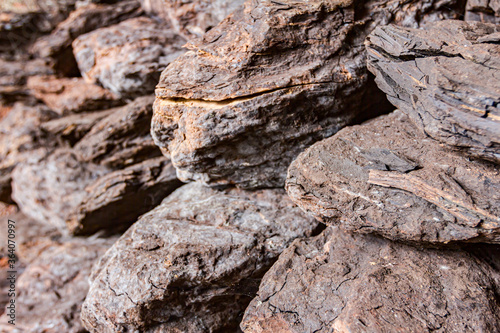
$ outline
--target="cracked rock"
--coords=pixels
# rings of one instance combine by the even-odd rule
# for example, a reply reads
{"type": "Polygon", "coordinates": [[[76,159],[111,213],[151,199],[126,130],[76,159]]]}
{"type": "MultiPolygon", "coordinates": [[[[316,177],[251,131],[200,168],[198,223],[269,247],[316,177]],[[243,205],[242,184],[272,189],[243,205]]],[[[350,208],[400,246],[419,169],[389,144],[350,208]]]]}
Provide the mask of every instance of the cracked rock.
{"type": "Polygon", "coordinates": [[[479,21],[481,22],[499,24],[500,22],[500,0],[468,0],[466,7],[465,21],[479,21]]]}
{"type": "Polygon", "coordinates": [[[420,249],[396,243],[369,235],[348,234],[335,227],[330,227],[317,237],[296,241],[282,253],[278,260],[263,278],[257,296],[250,304],[245,313],[241,327],[245,333],[282,332],[310,333],[315,332],[495,332],[500,325],[500,314],[498,303],[500,288],[500,273],[466,252],[458,250],[446,250],[420,249]]]}
{"type": "Polygon", "coordinates": [[[210,186],[233,184],[243,188],[280,187],[284,184],[287,167],[297,154],[316,141],[332,135],[344,126],[379,113],[389,111],[380,92],[372,86],[366,69],[364,39],[375,26],[393,21],[403,24],[418,25],[428,17],[420,1],[413,1],[403,6],[393,1],[315,1],[297,1],[291,4],[274,1],[247,1],[243,11],[237,11],[210,30],[201,38],[188,45],[189,51],[172,63],[164,70],[157,86],[152,131],[156,143],[171,158],[181,180],[186,181],[196,180],[210,186]]]}
{"type": "Polygon", "coordinates": [[[72,44],[75,57],[82,76],[89,82],[97,83],[120,96],[127,98],[136,97],[152,93],[163,69],[172,61],[185,51],[181,49],[185,42],[183,38],[167,26],[145,17],[139,17],[126,20],[119,24],[93,31],[77,38],[72,44]]]}
{"type": "Polygon", "coordinates": [[[500,101],[500,78],[498,74],[500,67],[500,26],[490,24],[447,20],[430,25],[421,30],[397,27],[392,25],[377,28],[367,39],[368,67],[376,76],[377,85],[387,94],[389,101],[404,112],[429,136],[439,141],[465,151],[473,156],[500,163],[500,109],[498,105],[500,101]]]}
{"type": "Polygon", "coordinates": [[[400,110],[391,114],[377,118],[365,124],[344,129],[332,137],[317,143],[301,154],[290,166],[286,187],[291,199],[303,209],[328,225],[339,225],[346,230],[364,233],[375,233],[391,239],[423,244],[442,244],[458,241],[500,243],[500,170],[492,163],[470,160],[465,156],[427,137],[400,110]]]}
{"type": "Polygon", "coordinates": [[[33,333],[58,332],[78,333],[85,332],[80,320],[80,311],[89,287],[88,279],[93,265],[104,252],[112,245],[116,238],[107,239],[89,238],[83,239],[76,238],[55,243],[45,248],[42,254],[27,267],[16,283],[17,294],[16,299],[16,327],[6,323],[8,319],[4,314],[0,319],[0,331],[5,332],[29,332],[33,333]]]}
{"type": "Polygon", "coordinates": [[[90,332],[208,332],[235,331],[241,314],[255,292],[254,286],[278,256],[295,238],[312,235],[319,223],[302,213],[287,197],[282,189],[261,190],[251,192],[238,189],[215,190],[193,182],[175,191],[153,210],[141,217],[106,254],[92,273],[90,291],[82,309],[82,319],[85,326],[90,332]]]}

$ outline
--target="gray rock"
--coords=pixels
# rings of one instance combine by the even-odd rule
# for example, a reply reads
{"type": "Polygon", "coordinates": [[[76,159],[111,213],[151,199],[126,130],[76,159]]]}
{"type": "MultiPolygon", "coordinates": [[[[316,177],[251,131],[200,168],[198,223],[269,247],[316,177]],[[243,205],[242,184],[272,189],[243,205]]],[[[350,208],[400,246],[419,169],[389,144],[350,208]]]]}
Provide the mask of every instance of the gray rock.
{"type": "Polygon", "coordinates": [[[465,21],[477,21],[498,24],[500,23],[500,0],[467,0],[465,19],[465,21]]]}

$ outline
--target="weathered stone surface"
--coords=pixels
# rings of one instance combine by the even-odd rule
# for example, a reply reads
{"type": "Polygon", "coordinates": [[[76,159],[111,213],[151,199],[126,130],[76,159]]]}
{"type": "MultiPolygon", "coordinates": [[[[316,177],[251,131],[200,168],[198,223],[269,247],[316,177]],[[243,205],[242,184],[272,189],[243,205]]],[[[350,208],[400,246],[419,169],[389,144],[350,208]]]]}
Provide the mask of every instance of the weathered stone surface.
{"type": "Polygon", "coordinates": [[[55,118],[57,115],[45,106],[41,105],[28,106],[21,103],[16,103],[10,111],[0,122],[0,201],[11,202],[11,172],[16,165],[22,163],[27,160],[37,161],[54,149],[49,139],[40,129],[40,124],[45,121],[55,118]]]}
{"type": "Polygon", "coordinates": [[[43,253],[29,265],[19,278],[16,287],[18,291],[16,298],[16,327],[7,324],[7,318],[4,314],[0,319],[0,331],[5,332],[31,332],[35,333],[50,332],[59,332],[78,333],[85,332],[80,320],[80,309],[89,288],[88,278],[94,263],[113,243],[115,239],[104,239],[88,238],[86,239],[73,239],[58,243],[44,249],[43,253]]]}
{"type": "Polygon", "coordinates": [[[200,37],[207,31],[214,27],[231,13],[242,8],[244,0],[217,0],[213,1],[203,0],[140,0],[142,6],[147,13],[159,16],[165,20],[172,23],[173,27],[181,34],[187,38],[196,37],[200,37]]]}
{"type": "Polygon", "coordinates": [[[258,294],[246,311],[241,327],[245,333],[278,332],[432,332],[496,332],[500,326],[500,311],[498,305],[498,298],[500,294],[500,273],[464,251],[423,250],[367,235],[351,235],[333,227],[327,229],[320,235],[314,238],[296,241],[282,254],[277,262],[263,278],[258,294]]]}
{"type": "Polygon", "coordinates": [[[82,76],[89,82],[98,83],[115,93],[126,98],[130,98],[152,93],[163,69],[178,56],[184,52],[181,48],[185,42],[183,38],[175,33],[168,27],[146,17],[140,17],[127,20],[119,24],[99,29],[79,37],[72,44],[76,60],[82,76]]]}
{"type": "Polygon", "coordinates": [[[74,150],[82,161],[97,163],[114,168],[120,168],[154,157],[161,156],[161,153],[155,145],[150,134],[150,126],[152,114],[153,96],[146,96],[138,98],[132,102],[118,109],[108,116],[100,121],[75,145],[74,150]]]}
{"type": "Polygon", "coordinates": [[[31,52],[39,57],[46,58],[52,58],[54,61],[53,66],[60,72],[68,74],[72,74],[78,71],[71,44],[77,37],[102,27],[105,27],[116,24],[124,20],[138,16],[142,13],[139,2],[135,0],[126,0],[111,5],[91,3],[72,12],[66,20],[60,23],[54,31],[50,35],[39,38],[32,47],[31,52]]]}
{"type": "Polygon", "coordinates": [[[156,208],[139,219],[105,255],[92,274],[91,289],[82,308],[82,319],[86,328],[93,332],[123,332],[130,331],[153,332],[203,332],[234,331],[238,323],[237,319],[254,294],[251,288],[293,239],[312,234],[319,223],[301,212],[287,197],[282,189],[250,191],[236,189],[214,190],[192,182],[175,191],[156,208]]]}
{"type": "Polygon", "coordinates": [[[126,227],[135,221],[137,217],[153,208],[167,195],[181,184],[176,178],[175,171],[168,159],[161,157],[155,158],[120,170],[114,171],[105,166],[81,161],[73,151],[61,148],[43,160],[33,163],[25,163],[16,167],[12,175],[13,198],[25,214],[41,221],[45,221],[63,230],[68,229],[71,234],[89,234],[102,229],[120,230],[126,227]]]}
{"type": "Polygon", "coordinates": [[[41,100],[54,111],[62,115],[87,111],[91,111],[108,108],[119,105],[124,103],[116,95],[101,87],[94,84],[89,84],[82,78],[58,78],[54,76],[36,76],[28,78],[27,85],[32,92],[34,96],[41,100]]]}
{"type": "Polygon", "coordinates": [[[333,137],[317,143],[301,154],[290,166],[286,187],[291,199],[303,209],[327,224],[340,226],[350,231],[365,233],[375,233],[391,239],[420,243],[430,243],[439,244],[458,241],[500,243],[500,169],[492,163],[470,160],[464,155],[454,151],[425,136],[403,112],[397,111],[389,115],[382,116],[363,125],[343,129],[333,137]]]}
{"type": "Polygon", "coordinates": [[[468,0],[467,2],[465,18],[466,21],[477,21],[498,24],[500,23],[500,0],[468,0]]]}
{"type": "Polygon", "coordinates": [[[393,26],[379,27],[367,38],[368,60],[369,69],[376,75],[376,83],[388,96],[389,101],[404,112],[431,137],[449,145],[460,148],[474,156],[500,163],[500,108],[496,105],[500,103],[500,78],[498,74],[500,67],[500,47],[499,43],[500,27],[495,25],[475,22],[451,21],[443,21],[427,26],[422,30],[417,30],[393,26]]]}
{"type": "Polygon", "coordinates": [[[244,188],[283,186],[288,165],[298,153],[316,141],[332,135],[344,126],[369,116],[369,112],[378,113],[388,111],[378,90],[373,88],[366,69],[364,38],[377,25],[394,21],[418,25],[425,17],[422,2],[413,0],[410,4],[388,1],[297,1],[292,4],[273,1],[248,1],[243,11],[237,11],[188,47],[192,49],[169,65],[163,73],[157,87],[152,132],[155,141],[171,158],[182,181],[198,180],[208,185],[234,184],[244,188]]]}

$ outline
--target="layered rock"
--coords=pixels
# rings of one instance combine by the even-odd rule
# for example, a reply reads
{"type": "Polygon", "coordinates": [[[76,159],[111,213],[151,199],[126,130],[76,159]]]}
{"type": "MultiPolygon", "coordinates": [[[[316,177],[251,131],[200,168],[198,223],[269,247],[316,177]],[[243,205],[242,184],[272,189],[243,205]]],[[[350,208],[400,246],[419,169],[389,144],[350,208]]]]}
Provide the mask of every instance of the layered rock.
{"type": "Polygon", "coordinates": [[[54,111],[62,115],[87,111],[91,111],[110,108],[124,103],[116,95],[101,87],[94,84],[90,84],[81,78],[59,78],[52,76],[33,76],[28,79],[27,86],[32,92],[34,96],[41,100],[54,111]]]}
{"type": "Polygon", "coordinates": [[[338,225],[347,230],[365,233],[375,233],[391,239],[420,243],[440,244],[458,241],[500,243],[500,170],[495,165],[473,160],[440,144],[420,131],[405,114],[397,111],[389,115],[382,116],[363,125],[343,129],[333,137],[317,143],[301,154],[290,167],[286,186],[291,199],[308,212],[327,224],[338,225]]]}
{"type": "MultiPolygon", "coordinates": [[[[437,17],[436,13],[448,14],[454,11],[446,6],[427,16],[426,7],[419,1],[402,4],[390,1],[318,1],[297,1],[292,4],[270,1],[248,1],[243,11],[237,11],[190,45],[191,50],[179,58],[165,69],[156,90],[155,112],[152,125],[152,133],[156,143],[170,156],[181,180],[187,181],[196,180],[212,186],[232,184],[245,188],[283,186],[288,165],[298,153],[316,141],[332,135],[341,128],[373,113],[385,112],[384,97],[371,86],[366,69],[364,39],[375,26],[393,21],[414,25],[437,17]]],[[[427,9],[437,6],[437,2],[432,1],[427,9]]],[[[448,5],[454,7],[456,2],[450,1],[448,5]]]]}
{"type": "Polygon", "coordinates": [[[22,331],[39,333],[52,331],[74,333],[84,332],[80,319],[80,309],[89,288],[88,278],[93,264],[111,245],[115,239],[74,239],[61,242],[45,248],[42,254],[30,264],[19,278],[16,284],[17,293],[16,300],[16,327],[7,324],[8,317],[4,315],[0,318],[0,329],[8,331],[22,331]]]}
{"type": "Polygon", "coordinates": [[[498,24],[500,23],[500,1],[496,0],[467,0],[465,19],[467,21],[477,21],[498,24]]]}
{"type": "Polygon", "coordinates": [[[492,267],[463,251],[422,250],[368,235],[354,235],[343,233],[338,227],[327,228],[321,235],[314,238],[295,241],[280,257],[276,264],[266,273],[259,288],[258,295],[251,303],[246,311],[241,327],[245,333],[282,332],[413,332],[441,331],[446,332],[495,332],[500,325],[500,313],[497,301],[500,290],[500,273],[492,267]]]}
{"type": "Polygon", "coordinates": [[[498,106],[500,99],[500,79],[497,74],[500,66],[499,26],[476,22],[444,21],[426,26],[422,31],[394,26],[379,27],[367,38],[368,62],[369,69],[375,74],[377,84],[388,96],[389,101],[404,112],[432,138],[465,151],[474,156],[500,163],[500,110],[498,106]]]}
{"type": "Polygon", "coordinates": [[[162,204],[140,218],[105,255],[92,274],[92,286],[82,309],[82,319],[86,328],[93,332],[119,332],[130,331],[153,332],[201,332],[234,331],[238,323],[238,318],[254,294],[256,284],[277,257],[295,238],[311,235],[319,224],[306,216],[287,197],[283,190],[262,190],[251,192],[238,189],[215,190],[193,183],[181,187],[164,200],[162,204]]]}
{"type": "Polygon", "coordinates": [[[131,98],[152,93],[163,69],[178,56],[184,52],[181,48],[185,42],[183,38],[175,33],[167,26],[145,17],[140,17],[127,20],[119,24],[105,28],[101,28],[79,37],[72,44],[75,57],[82,76],[89,82],[97,83],[117,94],[126,98],[131,98]]]}

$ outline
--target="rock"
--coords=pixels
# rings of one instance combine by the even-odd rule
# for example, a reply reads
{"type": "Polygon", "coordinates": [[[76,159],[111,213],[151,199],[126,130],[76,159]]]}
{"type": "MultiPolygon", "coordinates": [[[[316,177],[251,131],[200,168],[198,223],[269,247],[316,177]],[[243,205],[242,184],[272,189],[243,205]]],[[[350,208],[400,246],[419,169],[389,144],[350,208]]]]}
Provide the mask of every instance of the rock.
{"type": "Polygon", "coordinates": [[[333,137],[317,143],[301,154],[290,166],[286,187],[291,199],[303,209],[329,225],[338,225],[350,231],[365,233],[375,233],[391,239],[421,244],[445,244],[451,242],[479,242],[500,243],[500,170],[493,164],[472,160],[425,136],[404,113],[397,111],[389,115],[382,116],[363,125],[343,129],[333,137]]]}
{"type": "Polygon", "coordinates": [[[295,2],[291,4],[274,1],[248,1],[243,12],[238,10],[205,34],[201,40],[193,41],[189,51],[168,66],[162,74],[156,92],[152,132],[154,140],[172,160],[182,181],[198,180],[209,186],[233,184],[243,188],[280,187],[284,184],[287,167],[297,154],[316,141],[332,135],[344,126],[372,116],[370,113],[381,113],[391,110],[382,102],[386,100],[371,83],[366,69],[364,39],[375,26],[395,20],[402,23],[407,22],[403,14],[413,17],[411,23],[419,24],[416,13],[421,12],[422,2],[416,1],[400,6],[384,1],[326,1],[316,0],[295,2]]]}
{"type": "Polygon", "coordinates": [[[281,188],[249,192],[238,189],[214,190],[195,183],[184,186],[174,192],[152,211],[142,216],[105,255],[92,273],[90,290],[82,309],[82,320],[86,328],[92,332],[209,332],[236,331],[239,316],[255,293],[252,287],[272,264],[281,251],[295,238],[311,235],[319,224],[303,214],[298,207],[294,206],[281,188]]]}
{"type": "Polygon", "coordinates": [[[207,31],[214,27],[230,14],[237,10],[241,10],[244,0],[217,0],[213,1],[203,0],[140,0],[142,6],[147,13],[158,16],[167,21],[172,23],[174,28],[181,34],[187,38],[200,37],[207,31]]]}
{"type": "Polygon", "coordinates": [[[102,27],[106,27],[137,16],[142,13],[139,2],[135,0],[130,1],[122,1],[111,5],[91,3],[81,7],[72,12],[66,20],[60,23],[50,35],[39,38],[33,46],[31,52],[39,57],[54,59],[54,67],[60,72],[67,74],[79,73],[71,45],[75,38],[102,27]]]}
{"type": "Polygon", "coordinates": [[[29,265],[18,279],[16,286],[18,293],[16,297],[16,322],[15,331],[7,322],[8,318],[4,315],[0,319],[0,330],[4,331],[3,329],[15,332],[31,332],[35,333],[50,332],[61,332],[76,333],[85,332],[80,322],[80,309],[89,288],[88,278],[94,263],[111,245],[116,239],[108,239],[88,238],[86,239],[71,239],[44,249],[43,253],[29,265]]]}
{"type": "Polygon", "coordinates": [[[500,23],[500,0],[467,0],[465,19],[465,21],[477,21],[498,24],[500,23]]]}
{"type": "Polygon", "coordinates": [[[52,76],[37,76],[28,78],[27,87],[32,90],[34,96],[41,100],[54,111],[62,115],[66,115],[86,111],[91,111],[108,108],[119,105],[124,103],[116,95],[105,89],[94,84],[90,84],[81,78],[59,78],[52,76]]]}
{"type": "Polygon", "coordinates": [[[29,106],[19,102],[14,105],[12,109],[0,122],[0,201],[11,203],[11,172],[17,164],[21,164],[28,160],[36,161],[45,156],[54,149],[50,139],[40,130],[41,123],[55,118],[57,115],[45,106],[38,104],[39,105],[29,106]]]}
{"type": "Polygon", "coordinates": [[[423,250],[367,235],[351,235],[334,227],[326,229],[321,235],[311,239],[298,240],[282,253],[275,265],[267,272],[262,281],[256,298],[251,302],[240,326],[245,333],[280,332],[427,332],[433,331],[448,332],[496,332],[500,324],[500,313],[497,300],[500,292],[500,273],[464,251],[423,250]]]}
{"type": "Polygon", "coordinates": [[[103,229],[115,231],[125,228],[135,221],[137,217],[153,208],[167,195],[181,184],[176,178],[175,171],[168,159],[161,157],[150,159],[142,163],[136,164],[123,169],[114,171],[104,166],[81,161],[73,151],[61,148],[43,160],[36,163],[27,163],[17,166],[12,175],[13,198],[25,214],[33,218],[53,225],[62,230],[68,229],[71,234],[90,234],[103,229]]]}
{"type": "Polygon", "coordinates": [[[169,28],[151,19],[143,17],[126,20],[119,24],[99,29],[79,37],[72,43],[75,57],[82,75],[88,82],[97,83],[119,95],[128,98],[135,97],[152,93],[162,71],[171,61],[184,52],[181,48],[184,43],[184,39],[175,33],[169,28]]]}
{"type": "Polygon", "coordinates": [[[96,163],[108,166],[117,169],[154,157],[161,156],[161,153],[155,145],[150,134],[150,122],[151,124],[153,98],[152,95],[138,98],[125,106],[119,108],[107,117],[98,122],[74,147],[74,151],[82,161],[96,163]]]}
{"type": "Polygon", "coordinates": [[[368,59],[368,67],[376,76],[377,85],[388,95],[389,101],[404,112],[432,138],[465,151],[473,156],[500,163],[500,109],[497,105],[500,101],[500,77],[496,74],[500,68],[499,26],[475,22],[451,21],[442,21],[419,30],[390,26],[377,28],[367,39],[368,59]]]}

